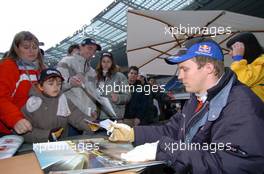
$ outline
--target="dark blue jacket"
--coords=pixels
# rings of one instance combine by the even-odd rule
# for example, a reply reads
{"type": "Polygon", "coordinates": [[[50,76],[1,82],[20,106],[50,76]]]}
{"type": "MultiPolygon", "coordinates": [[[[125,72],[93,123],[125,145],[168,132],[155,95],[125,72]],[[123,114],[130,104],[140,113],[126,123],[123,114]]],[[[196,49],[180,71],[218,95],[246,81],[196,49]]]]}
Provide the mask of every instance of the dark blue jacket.
{"type": "Polygon", "coordinates": [[[245,173],[264,174],[264,103],[247,87],[239,82],[234,74],[230,69],[226,69],[225,73],[218,84],[214,87],[208,90],[208,98],[202,109],[198,113],[194,113],[197,106],[197,99],[193,94],[191,98],[185,105],[182,112],[175,114],[165,125],[157,126],[139,126],[134,128],[135,132],[135,140],[134,145],[138,145],[159,140],[156,156],[156,160],[163,160],[170,166],[174,168],[177,173],[193,173],[197,174],[212,173],[245,173]],[[189,136],[191,131],[195,132],[193,136],[189,136]],[[179,150],[181,144],[183,149],[188,150],[179,150]],[[187,145],[192,145],[192,148],[188,148],[187,145]],[[226,89],[230,85],[230,90],[226,89]],[[195,127],[199,128],[195,131],[195,127]],[[184,141],[186,143],[184,148],[184,141]],[[217,148],[220,150],[215,150],[217,148]]]}
{"type": "Polygon", "coordinates": [[[157,122],[158,121],[157,110],[154,105],[153,102],[153,95],[152,93],[147,95],[146,94],[144,90],[142,90],[144,87],[145,86],[141,85],[140,81],[138,81],[134,84],[135,88],[135,90],[136,91],[132,92],[130,100],[126,105],[125,109],[125,113],[124,118],[128,119],[137,118],[140,120],[140,125],[146,125],[157,122]],[[142,91],[139,90],[141,89],[136,90],[137,88],[141,88],[142,91]]]}

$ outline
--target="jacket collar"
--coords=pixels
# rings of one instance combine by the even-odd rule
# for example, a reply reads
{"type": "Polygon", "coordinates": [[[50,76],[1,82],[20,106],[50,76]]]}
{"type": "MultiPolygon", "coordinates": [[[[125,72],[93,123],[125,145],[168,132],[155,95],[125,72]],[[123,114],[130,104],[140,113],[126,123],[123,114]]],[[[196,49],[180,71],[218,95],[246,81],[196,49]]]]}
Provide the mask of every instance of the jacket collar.
{"type": "Polygon", "coordinates": [[[235,76],[235,80],[236,78],[236,77],[234,73],[229,69],[231,68],[225,68],[225,71],[221,78],[217,84],[211,88],[207,90],[208,95],[207,96],[207,100],[209,101],[213,98],[226,86],[233,76],[235,76]]]}
{"type": "MultiPolygon", "coordinates": [[[[235,76],[235,79],[237,79],[236,75],[235,74],[231,69],[226,67],[225,70],[224,74],[222,75],[220,79],[216,85],[211,88],[207,90],[206,96],[206,100],[209,101],[221,91],[227,84],[232,77],[233,76],[235,76]]],[[[197,96],[198,98],[197,94],[192,93],[191,98],[196,100],[197,102],[197,96]]]]}

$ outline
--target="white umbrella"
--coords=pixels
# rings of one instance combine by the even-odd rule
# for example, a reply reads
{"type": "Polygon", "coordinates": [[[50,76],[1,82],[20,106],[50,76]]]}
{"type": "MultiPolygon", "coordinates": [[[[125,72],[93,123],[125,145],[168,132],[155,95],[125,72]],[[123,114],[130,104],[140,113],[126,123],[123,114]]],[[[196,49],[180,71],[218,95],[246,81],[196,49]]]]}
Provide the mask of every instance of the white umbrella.
{"type": "Polygon", "coordinates": [[[212,36],[212,38],[220,44],[225,54],[225,63],[227,66],[231,64],[231,59],[228,55],[228,50],[225,45],[228,39],[235,35],[236,33],[244,31],[250,31],[254,33],[262,45],[264,45],[264,19],[256,17],[225,11],[157,11],[135,10],[128,10],[127,49],[127,53],[129,66],[133,65],[139,67],[141,71],[143,71],[148,74],[169,75],[173,75],[176,69],[175,65],[167,65],[163,59],[171,55],[175,55],[186,39],[195,36],[212,36]]]}

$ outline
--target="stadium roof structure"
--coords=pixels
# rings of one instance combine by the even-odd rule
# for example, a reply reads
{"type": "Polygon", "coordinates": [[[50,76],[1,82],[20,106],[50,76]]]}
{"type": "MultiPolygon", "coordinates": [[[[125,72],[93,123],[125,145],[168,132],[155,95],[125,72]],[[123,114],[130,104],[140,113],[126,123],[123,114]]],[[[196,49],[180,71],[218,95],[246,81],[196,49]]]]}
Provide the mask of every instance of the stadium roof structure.
{"type": "Polygon", "coordinates": [[[125,54],[126,50],[127,26],[127,13],[128,9],[151,10],[182,10],[180,9],[189,10],[227,10],[239,13],[260,17],[264,17],[264,13],[261,7],[264,7],[264,1],[258,0],[114,0],[110,5],[91,20],[90,24],[85,25],[70,36],[66,38],[61,41],[55,46],[50,48],[45,51],[45,58],[49,59],[53,59],[59,60],[67,54],[67,50],[70,45],[80,43],[84,38],[89,37],[93,38],[101,45],[104,50],[117,50],[117,52],[123,51],[123,53],[118,59],[116,63],[122,66],[127,66],[127,59],[125,54]]]}
{"type": "Polygon", "coordinates": [[[73,44],[80,43],[83,38],[88,37],[94,38],[101,45],[103,49],[109,49],[119,43],[124,42],[125,45],[126,38],[127,32],[126,34],[127,22],[127,10],[130,8],[134,9],[157,10],[175,10],[180,9],[190,4],[192,0],[131,0],[117,0],[113,2],[105,9],[90,21],[92,22],[88,25],[85,25],[71,36],[68,37],[63,40],[54,47],[48,49],[45,53],[46,58],[57,58],[59,59],[66,55],[68,47],[73,44]]]}

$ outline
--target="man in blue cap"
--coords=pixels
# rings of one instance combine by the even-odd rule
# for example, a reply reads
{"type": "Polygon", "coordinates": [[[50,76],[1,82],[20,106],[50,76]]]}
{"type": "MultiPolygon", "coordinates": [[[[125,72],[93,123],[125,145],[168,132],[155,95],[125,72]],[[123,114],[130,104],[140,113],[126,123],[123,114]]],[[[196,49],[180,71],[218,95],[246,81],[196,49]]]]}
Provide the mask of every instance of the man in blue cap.
{"type": "MultiPolygon", "coordinates": [[[[86,115],[92,117],[96,117],[96,106],[93,100],[86,94],[85,90],[91,89],[95,89],[96,73],[94,69],[90,66],[90,62],[93,57],[97,51],[101,51],[101,45],[97,44],[95,40],[90,38],[85,38],[80,44],[80,49],[79,54],[75,54],[62,58],[58,64],[57,68],[61,73],[65,80],[62,87],[63,91],[65,91],[66,97],[70,99],[72,103],[74,103],[78,108],[80,110],[86,115]]],[[[70,131],[69,136],[79,134],[75,131],[70,131]]]]}
{"type": "Polygon", "coordinates": [[[138,161],[159,160],[164,161],[175,170],[176,173],[260,173],[264,173],[264,112],[264,103],[247,87],[238,81],[236,75],[228,68],[224,68],[224,57],[221,49],[219,45],[211,39],[201,38],[194,38],[186,42],[186,48],[180,51],[178,55],[166,60],[168,64],[178,64],[178,77],[183,83],[187,92],[191,92],[191,98],[186,103],[181,113],[176,113],[166,124],[159,126],[139,126],[132,128],[126,125],[119,123],[113,124],[113,132],[109,139],[112,141],[129,141],[134,143],[138,147],[127,153],[120,156],[127,161],[138,161]]]}

